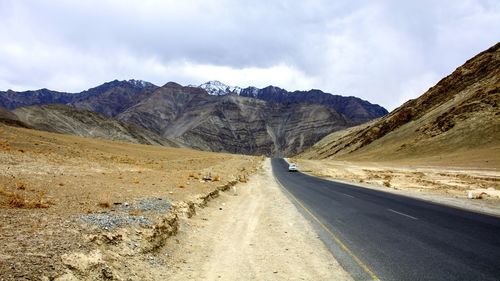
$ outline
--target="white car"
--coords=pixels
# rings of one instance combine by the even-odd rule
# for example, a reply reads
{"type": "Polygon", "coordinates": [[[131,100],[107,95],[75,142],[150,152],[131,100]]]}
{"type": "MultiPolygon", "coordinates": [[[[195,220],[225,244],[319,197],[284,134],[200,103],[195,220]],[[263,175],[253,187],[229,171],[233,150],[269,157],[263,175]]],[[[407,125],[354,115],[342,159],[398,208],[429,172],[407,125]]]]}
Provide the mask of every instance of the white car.
{"type": "Polygon", "coordinates": [[[288,171],[291,172],[297,172],[298,170],[297,165],[294,163],[290,163],[289,166],[288,171]]]}

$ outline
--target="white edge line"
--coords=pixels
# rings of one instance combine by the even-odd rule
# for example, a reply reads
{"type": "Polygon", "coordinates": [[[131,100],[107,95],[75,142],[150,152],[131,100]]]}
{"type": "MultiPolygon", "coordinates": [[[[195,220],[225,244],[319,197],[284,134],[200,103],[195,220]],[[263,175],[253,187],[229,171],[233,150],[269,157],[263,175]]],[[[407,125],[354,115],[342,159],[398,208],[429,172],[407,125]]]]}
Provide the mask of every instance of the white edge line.
{"type": "Polygon", "coordinates": [[[391,209],[387,209],[387,210],[403,216],[416,220],[418,220],[418,218],[402,213],[391,209]]]}
{"type": "Polygon", "coordinates": [[[348,194],[342,193],[344,195],[348,197],[355,198],[354,196],[348,194]]]}

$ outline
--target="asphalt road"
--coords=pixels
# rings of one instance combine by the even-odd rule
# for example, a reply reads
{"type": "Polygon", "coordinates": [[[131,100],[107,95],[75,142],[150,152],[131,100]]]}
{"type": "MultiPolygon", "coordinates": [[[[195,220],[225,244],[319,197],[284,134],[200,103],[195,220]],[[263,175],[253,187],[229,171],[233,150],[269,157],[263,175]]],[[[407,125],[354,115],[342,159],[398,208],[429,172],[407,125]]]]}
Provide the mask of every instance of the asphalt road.
{"type": "Polygon", "coordinates": [[[287,171],[288,165],[283,159],[272,159],[273,172],[276,178],[288,192],[291,198],[308,218],[323,232],[322,237],[340,262],[358,280],[463,280],[500,280],[500,218],[453,208],[424,201],[347,184],[339,183],[310,176],[300,173],[291,173],[287,171]]]}

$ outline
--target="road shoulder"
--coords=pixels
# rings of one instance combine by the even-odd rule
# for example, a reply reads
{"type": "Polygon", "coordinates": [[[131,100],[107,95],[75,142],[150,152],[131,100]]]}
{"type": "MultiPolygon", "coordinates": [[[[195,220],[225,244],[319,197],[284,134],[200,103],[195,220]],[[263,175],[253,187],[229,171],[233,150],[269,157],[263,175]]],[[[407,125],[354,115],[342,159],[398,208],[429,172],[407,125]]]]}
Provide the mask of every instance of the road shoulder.
{"type": "Polygon", "coordinates": [[[238,186],[237,195],[224,194],[193,218],[185,221],[185,225],[177,238],[180,243],[173,243],[165,248],[166,253],[172,257],[168,266],[170,271],[167,275],[169,280],[184,280],[188,279],[203,280],[352,280],[348,273],[341,267],[319,238],[314,229],[282,191],[272,176],[270,161],[266,160],[263,169],[254,175],[247,184],[238,186]]]}

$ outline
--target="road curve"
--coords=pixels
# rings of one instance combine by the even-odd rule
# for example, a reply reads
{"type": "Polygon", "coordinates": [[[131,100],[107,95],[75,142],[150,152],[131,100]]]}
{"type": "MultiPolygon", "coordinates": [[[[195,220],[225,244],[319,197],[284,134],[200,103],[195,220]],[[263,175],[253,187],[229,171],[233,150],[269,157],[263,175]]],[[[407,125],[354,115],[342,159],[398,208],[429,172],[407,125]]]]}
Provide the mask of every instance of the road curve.
{"type": "Polygon", "coordinates": [[[322,179],[299,173],[291,173],[287,171],[288,164],[282,159],[272,159],[273,172],[277,180],[287,191],[292,199],[309,219],[326,233],[326,244],[336,244],[344,253],[334,253],[347,270],[358,280],[444,280],[500,280],[500,218],[453,208],[420,200],[351,185],[322,179]],[[365,274],[360,274],[347,262],[357,264],[365,274]]]}

